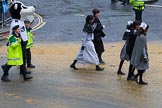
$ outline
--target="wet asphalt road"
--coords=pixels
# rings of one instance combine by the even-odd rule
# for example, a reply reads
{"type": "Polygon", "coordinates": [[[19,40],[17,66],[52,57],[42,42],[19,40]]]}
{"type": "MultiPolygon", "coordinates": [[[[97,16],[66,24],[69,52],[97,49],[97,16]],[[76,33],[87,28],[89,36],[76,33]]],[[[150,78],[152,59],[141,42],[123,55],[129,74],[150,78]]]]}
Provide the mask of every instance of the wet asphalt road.
{"type": "MultiPolygon", "coordinates": [[[[111,4],[109,0],[56,0],[53,1],[49,0],[35,0],[31,3],[37,7],[36,11],[43,17],[45,22],[47,22],[47,24],[42,28],[36,32],[39,37],[37,38],[37,42],[42,41],[66,41],[71,42],[76,41],[80,41],[82,36],[82,29],[85,22],[85,16],[89,14],[91,14],[91,12],[94,7],[98,7],[101,11],[101,17],[100,15],[101,22],[107,27],[105,28],[106,38],[103,40],[106,42],[114,42],[121,41],[121,38],[128,20],[134,20],[134,12],[130,6],[126,6],[120,5],[120,1],[114,5],[111,4]]],[[[150,30],[148,38],[150,40],[162,40],[161,31],[162,26],[161,21],[162,19],[161,8],[151,7],[146,7],[145,11],[143,13],[143,21],[149,24],[150,26],[150,30]]],[[[161,5],[162,5],[162,1],[159,0],[159,1],[154,4],[161,5]]],[[[21,0],[26,4],[30,4],[30,1],[21,0]]]]}

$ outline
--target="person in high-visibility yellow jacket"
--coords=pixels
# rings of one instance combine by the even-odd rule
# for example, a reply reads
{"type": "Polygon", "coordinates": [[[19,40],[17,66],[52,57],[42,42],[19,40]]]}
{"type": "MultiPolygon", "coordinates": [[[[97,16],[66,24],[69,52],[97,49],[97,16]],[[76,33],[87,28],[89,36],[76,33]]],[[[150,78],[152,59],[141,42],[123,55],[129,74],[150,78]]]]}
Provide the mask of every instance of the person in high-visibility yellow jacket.
{"type": "Polygon", "coordinates": [[[135,20],[141,21],[142,23],[142,12],[144,11],[145,7],[145,5],[144,0],[132,0],[128,1],[131,2],[129,3],[133,5],[133,9],[135,12],[135,20]]]}
{"type": "Polygon", "coordinates": [[[30,48],[33,47],[33,42],[34,34],[31,33],[31,28],[32,30],[30,21],[26,19],[24,22],[25,24],[26,30],[28,37],[28,42],[26,48],[26,57],[27,67],[31,68],[35,68],[35,67],[31,62],[31,52],[30,48]]]}
{"type": "Polygon", "coordinates": [[[8,58],[7,63],[1,66],[4,73],[1,78],[2,81],[6,82],[10,82],[10,79],[8,78],[9,72],[8,74],[9,69],[13,66],[20,66],[20,69],[22,72],[24,80],[25,81],[32,78],[32,77],[26,75],[26,68],[23,64],[23,59],[22,44],[22,40],[20,34],[19,25],[17,25],[12,28],[13,32],[8,38],[7,41],[7,49],[8,53],[7,56],[8,58]]]}

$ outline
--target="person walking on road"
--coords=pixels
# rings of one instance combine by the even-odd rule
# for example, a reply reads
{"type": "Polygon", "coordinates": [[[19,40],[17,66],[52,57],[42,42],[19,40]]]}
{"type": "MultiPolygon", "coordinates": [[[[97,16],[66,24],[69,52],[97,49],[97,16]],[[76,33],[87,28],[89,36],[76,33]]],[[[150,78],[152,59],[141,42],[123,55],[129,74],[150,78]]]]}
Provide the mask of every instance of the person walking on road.
{"type": "MultiPolygon", "coordinates": [[[[136,31],[140,29],[141,22],[139,21],[135,21],[133,22],[134,30],[132,30],[132,33],[130,34],[132,34],[128,39],[127,41],[128,43],[126,47],[126,51],[128,55],[130,60],[131,60],[132,54],[134,47],[134,46],[136,39],[137,35],[136,31]]],[[[130,63],[128,73],[127,80],[129,81],[130,80],[134,80],[134,73],[135,69],[131,63],[130,61],[130,63]]]]}
{"type": "Polygon", "coordinates": [[[99,61],[94,45],[94,43],[92,42],[94,38],[94,30],[96,26],[96,24],[94,22],[94,17],[92,15],[88,15],[86,18],[86,22],[83,29],[83,35],[81,48],[76,58],[70,66],[70,68],[73,68],[75,70],[79,69],[75,67],[76,63],[88,64],[92,64],[96,65],[96,71],[103,71],[104,69],[105,68],[101,68],[99,65],[99,61]]]}
{"type": "Polygon", "coordinates": [[[96,28],[94,30],[94,40],[93,41],[95,48],[96,51],[99,59],[99,61],[101,64],[105,64],[105,63],[102,58],[102,53],[105,51],[103,42],[102,38],[105,37],[105,32],[104,34],[103,30],[105,27],[106,26],[102,25],[99,19],[100,14],[100,10],[96,8],[95,7],[92,11],[94,18],[94,23],[97,24],[96,28]]]}
{"type": "Polygon", "coordinates": [[[8,59],[7,63],[1,66],[2,69],[4,73],[3,74],[1,78],[2,81],[6,82],[10,82],[10,79],[8,77],[9,73],[8,72],[12,66],[20,66],[20,72],[22,73],[24,81],[26,81],[30,79],[32,79],[32,77],[30,76],[25,75],[27,74],[26,67],[23,62],[23,48],[22,48],[23,46],[22,39],[20,35],[20,32],[19,25],[17,25],[13,27],[12,30],[13,30],[12,34],[8,37],[7,42],[7,47],[8,55],[7,53],[8,59]]]}
{"type": "Polygon", "coordinates": [[[149,68],[149,61],[147,47],[147,39],[146,39],[148,28],[149,30],[149,25],[145,24],[147,23],[142,22],[141,24],[141,28],[138,30],[137,31],[137,36],[134,47],[132,54],[131,63],[138,71],[138,72],[135,76],[135,80],[138,84],[143,85],[147,85],[148,83],[144,81],[143,80],[143,74],[146,70],[147,69],[149,68]],[[139,76],[139,80],[138,78],[139,76]]]}
{"type": "Polygon", "coordinates": [[[129,61],[130,59],[129,60],[129,55],[128,55],[126,50],[128,43],[128,41],[129,37],[133,35],[134,34],[134,30],[133,21],[128,21],[127,27],[125,28],[127,28],[126,31],[125,31],[122,39],[126,41],[121,51],[120,56],[120,60],[121,58],[119,66],[117,73],[119,75],[125,75],[125,73],[121,71],[123,64],[125,60],[129,61]]]}
{"type": "Polygon", "coordinates": [[[30,22],[27,18],[24,22],[25,25],[28,38],[28,42],[26,48],[26,57],[27,67],[31,68],[35,68],[35,67],[31,62],[31,50],[30,50],[32,46],[33,48],[33,42],[34,34],[31,33],[31,31],[32,29],[30,25],[30,22]]]}
{"type": "Polygon", "coordinates": [[[145,5],[144,0],[130,0],[130,4],[134,5],[133,6],[133,10],[135,11],[135,20],[137,20],[142,22],[142,12],[144,11],[145,7],[145,5]]]}

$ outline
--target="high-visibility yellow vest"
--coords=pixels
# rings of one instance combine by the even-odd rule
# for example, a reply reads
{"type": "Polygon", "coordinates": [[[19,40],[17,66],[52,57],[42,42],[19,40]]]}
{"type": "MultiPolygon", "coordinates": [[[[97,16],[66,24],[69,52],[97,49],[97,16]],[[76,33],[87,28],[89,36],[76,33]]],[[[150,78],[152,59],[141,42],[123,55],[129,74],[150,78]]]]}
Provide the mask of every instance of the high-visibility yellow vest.
{"type": "Polygon", "coordinates": [[[30,31],[31,30],[26,30],[28,38],[28,42],[26,48],[27,49],[28,49],[32,47],[33,47],[33,40],[34,36],[33,35],[30,31]]]}
{"type": "Polygon", "coordinates": [[[134,6],[132,7],[136,10],[144,10],[145,7],[144,0],[130,0],[130,3],[134,6]]]}
{"type": "Polygon", "coordinates": [[[10,65],[22,65],[23,63],[23,57],[22,52],[21,39],[16,37],[17,36],[11,35],[10,35],[7,40],[7,44],[8,58],[7,64],[10,65]]]}

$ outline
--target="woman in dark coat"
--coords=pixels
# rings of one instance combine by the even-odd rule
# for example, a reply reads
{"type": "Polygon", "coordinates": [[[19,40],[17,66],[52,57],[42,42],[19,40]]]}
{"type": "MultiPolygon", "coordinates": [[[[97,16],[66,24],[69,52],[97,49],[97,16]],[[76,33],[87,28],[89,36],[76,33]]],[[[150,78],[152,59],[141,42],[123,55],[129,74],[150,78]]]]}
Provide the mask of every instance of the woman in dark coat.
{"type": "Polygon", "coordinates": [[[147,69],[149,68],[149,61],[147,47],[147,42],[146,35],[148,34],[146,34],[149,28],[149,27],[146,23],[142,23],[141,26],[141,27],[137,32],[137,36],[133,50],[132,54],[131,63],[138,71],[138,72],[135,76],[135,81],[139,84],[143,85],[147,85],[148,83],[143,81],[143,74],[146,70],[147,69]],[[139,80],[138,78],[139,76],[139,80]]]}
{"type": "Polygon", "coordinates": [[[105,50],[104,51],[104,47],[102,39],[105,35],[105,33],[103,31],[104,27],[101,23],[99,19],[100,11],[100,10],[95,8],[94,10],[93,8],[92,14],[93,12],[94,19],[94,23],[98,24],[97,25],[94,31],[94,40],[93,41],[95,48],[96,51],[99,59],[99,61],[101,64],[105,64],[105,63],[102,59],[102,54],[105,50]]]}

